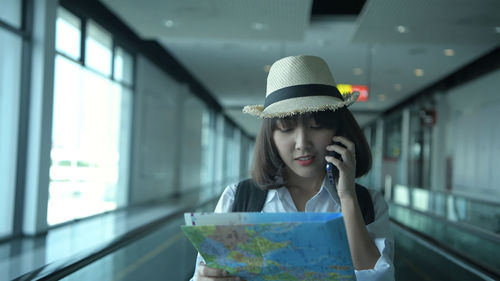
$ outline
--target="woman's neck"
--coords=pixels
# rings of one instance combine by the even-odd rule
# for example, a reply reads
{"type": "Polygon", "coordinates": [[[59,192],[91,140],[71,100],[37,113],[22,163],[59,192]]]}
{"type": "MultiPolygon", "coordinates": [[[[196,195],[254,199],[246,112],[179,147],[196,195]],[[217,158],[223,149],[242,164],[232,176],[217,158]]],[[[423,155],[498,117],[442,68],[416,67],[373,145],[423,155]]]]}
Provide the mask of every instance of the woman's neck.
{"type": "Polygon", "coordinates": [[[325,174],[319,175],[315,177],[307,178],[301,177],[291,172],[287,171],[285,176],[287,187],[291,192],[293,190],[295,194],[303,195],[305,196],[310,195],[311,198],[314,195],[319,191],[324,180],[325,174]]]}

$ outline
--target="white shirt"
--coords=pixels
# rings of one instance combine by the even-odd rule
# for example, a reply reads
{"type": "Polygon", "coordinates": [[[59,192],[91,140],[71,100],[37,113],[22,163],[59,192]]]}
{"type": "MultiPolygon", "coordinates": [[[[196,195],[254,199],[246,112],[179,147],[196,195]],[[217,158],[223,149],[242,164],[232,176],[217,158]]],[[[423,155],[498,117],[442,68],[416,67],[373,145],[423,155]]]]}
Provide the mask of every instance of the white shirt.
{"type": "MultiPolygon", "coordinates": [[[[373,269],[363,270],[355,270],[356,280],[380,280],[389,281],[394,280],[394,270],[393,261],[394,241],[390,231],[388,211],[388,206],[381,194],[374,190],[368,189],[371,196],[374,207],[375,220],[370,224],[366,226],[368,232],[381,254],[381,256],[373,269]]],[[[341,212],[340,200],[337,194],[335,186],[329,183],[326,177],[318,193],[308,200],[305,207],[305,212],[341,212]]],[[[282,188],[269,190],[267,196],[262,212],[298,212],[287,188],[283,186],[282,188]]],[[[238,184],[236,183],[226,187],[226,188],[221,196],[215,209],[215,213],[220,213],[231,212],[234,200],[236,189],[238,184]]],[[[196,266],[204,259],[198,254],[196,266]]],[[[191,280],[196,280],[197,268],[195,268],[195,274],[191,280]]]]}

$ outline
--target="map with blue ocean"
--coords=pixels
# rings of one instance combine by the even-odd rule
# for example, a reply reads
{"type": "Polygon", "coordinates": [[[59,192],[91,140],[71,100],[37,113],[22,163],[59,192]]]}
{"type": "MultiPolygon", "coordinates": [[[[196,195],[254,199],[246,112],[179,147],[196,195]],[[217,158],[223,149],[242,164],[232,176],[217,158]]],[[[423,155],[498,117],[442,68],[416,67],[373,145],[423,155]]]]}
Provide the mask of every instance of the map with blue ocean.
{"type": "Polygon", "coordinates": [[[224,269],[232,275],[236,275],[248,281],[256,280],[355,280],[354,271],[351,259],[342,213],[207,213],[185,213],[186,225],[181,228],[209,267],[224,269]]]}

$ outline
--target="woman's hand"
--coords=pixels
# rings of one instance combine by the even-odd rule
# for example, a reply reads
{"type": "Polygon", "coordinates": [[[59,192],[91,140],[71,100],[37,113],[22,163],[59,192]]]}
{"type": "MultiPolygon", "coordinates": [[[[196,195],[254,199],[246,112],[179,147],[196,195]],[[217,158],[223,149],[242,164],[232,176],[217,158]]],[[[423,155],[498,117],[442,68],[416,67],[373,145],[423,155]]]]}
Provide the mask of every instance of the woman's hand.
{"type": "Polygon", "coordinates": [[[207,266],[203,262],[198,265],[197,274],[197,281],[210,281],[214,280],[235,281],[241,281],[240,277],[235,276],[231,276],[225,271],[220,269],[212,268],[211,268],[207,266]]]}
{"type": "Polygon", "coordinates": [[[326,156],[325,159],[329,162],[336,166],[339,171],[339,177],[336,183],[337,187],[337,192],[340,199],[341,199],[345,196],[355,196],[355,185],[356,163],[355,144],[346,138],[342,136],[335,136],[331,139],[335,142],[338,142],[345,146],[345,147],[338,145],[331,145],[327,146],[327,151],[334,151],[340,154],[342,158],[342,161],[332,156],[326,156]]]}
{"type": "Polygon", "coordinates": [[[326,150],[338,152],[342,157],[342,161],[331,156],[326,156],[325,159],[337,167],[339,171],[339,177],[337,183],[337,191],[341,202],[344,219],[349,245],[354,267],[358,270],[373,269],[381,254],[367,231],[357,199],[355,189],[356,159],[355,148],[355,144],[346,138],[341,136],[332,137],[332,140],[340,143],[346,147],[335,145],[328,145],[326,150]]]}

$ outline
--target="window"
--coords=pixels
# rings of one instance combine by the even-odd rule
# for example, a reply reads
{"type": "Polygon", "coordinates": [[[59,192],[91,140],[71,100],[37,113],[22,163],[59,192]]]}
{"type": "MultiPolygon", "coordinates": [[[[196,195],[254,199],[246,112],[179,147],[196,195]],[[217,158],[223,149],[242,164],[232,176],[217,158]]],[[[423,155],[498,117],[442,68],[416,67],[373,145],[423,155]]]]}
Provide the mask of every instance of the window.
{"type": "Polygon", "coordinates": [[[101,73],[106,76],[111,76],[112,50],[112,38],[110,34],[104,29],[89,19],[87,27],[87,35],[85,41],[85,65],[101,73]]]}
{"type": "Polygon", "coordinates": [[[50,177],[47,222],[51,225],[115,209],[126,204],[128,181],[128,168],[132,90],[121,83],[112,80],[113,76],[132,85],[132,57],[122,49],[120,55],[114,58],[116,73],[112,74],[112,37],[108,32],[89,19],[87,26],[87,33],[85,49],[85,64],[81,65],[78,60],[81,56],[80,44],[81,40],[80,19],[61,8],[58,12],[56,42],[57,53],[55,60],[54,97],[50,177]]]}
{"type": "Polygon", "coordinates": [[[56,29],[56,49],[57,51],[66,55],[75,60],[79,60],[81,51],[81,20],[64,9],[60,7],[57,12],[56,29]]]}
{"type": "Polygon", "coordinates": [[[202,117],[202,157],[203,161],[201,169],[201,185],[213,185],[215,181],[215,169],[216,147],[216,117],[215,113],[207,109],[204,109],[202,117]]]}
{"type": "Polygon", "coordinates": [[[114,79],[127,85],[132,85],[132,74],[133,66],[132,68],[133,63],[132,56],[120,47],[115,48],[114,71],[114,79]]]}
{"type": "Polygon", "coordinates": [[[21,58],[22,41],[21,37],[0,28],[0,98],[0,192],[0,237],[10,235],[12,231],[13,208],[15,185],[15,174],[17,146],[18,124],[18,114],[20,90],[21,58]]]}
{"type": "Polygon", "coordinates": [[[401,116],[396,117],[390,120],[385,124],[384,131],[384,146],[383,151],[385,159],[391,159],[398,160],[400,157],[402,146],[402,122],[401,116]]]}
{"type": "MultiPolygon", "coordinates": [[[[22,5],[22,1],[16,0],[4,0],[0,1],[0,20],[12,26],[17,29],[21,28],[21,22],[22,14],[21,9],[22,5]]],[[[4,42],[6,41],[1,41],[4,42]]]]}
{"type": "Polygon", "coordinates": [[[183,95],[184,99],[182,103],[182,129],[180,133],[181,141],[180,145],[181,155],[180,153],[181,159],[179,161],[181,174],[180,179],[182,187],[188,189],[195,188],[199,188],[201,182],[202,170],[207,168],[202,166],[205,163],[203,157],[205,156],[202,150],[203,139],[203,114],[206,109],[204,104],[197,98],[191,95],[183,95]]]}

